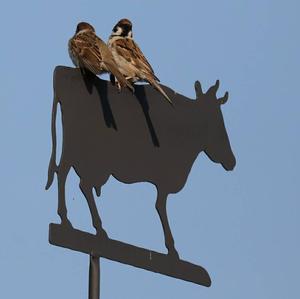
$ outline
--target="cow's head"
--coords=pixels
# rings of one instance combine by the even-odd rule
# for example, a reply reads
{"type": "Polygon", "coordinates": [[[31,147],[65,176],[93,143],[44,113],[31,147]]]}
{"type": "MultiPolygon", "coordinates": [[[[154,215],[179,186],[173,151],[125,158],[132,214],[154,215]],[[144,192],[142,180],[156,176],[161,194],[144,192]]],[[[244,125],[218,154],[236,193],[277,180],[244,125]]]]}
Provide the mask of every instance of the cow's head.
{"type": "Polygon", "coordinates": [[[203,147],[204,151],[213,162],[220,163],[227,170],[232,170],[235,166],[236,162],[235,157],[232,151],[228,137],[225,127],[221,109],[221,105],[227,102],[228,98],[228,93],[227,91],[223,97],[218,99],[216,95],[219,85],[219,80],[217,80],[215,85],[209,88],[207,92],[203,93],[200,82],[198,81],[195,82],[195,89],[197,98],[196,100],[198,105],[201,112],[202,125],[204,138],[203,147]]]}

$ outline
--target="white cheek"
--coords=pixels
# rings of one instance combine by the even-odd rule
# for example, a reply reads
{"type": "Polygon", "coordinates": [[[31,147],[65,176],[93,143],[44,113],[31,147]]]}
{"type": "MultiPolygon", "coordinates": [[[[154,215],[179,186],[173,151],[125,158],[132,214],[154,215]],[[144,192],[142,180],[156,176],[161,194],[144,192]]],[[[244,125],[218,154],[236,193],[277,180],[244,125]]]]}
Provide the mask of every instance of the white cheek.
{"type": "Polygon", "coordinates": [[[122,28],[118,27],[117,26],[117,31],[112,33],[115,35],[121,35],[122,33],[122,28]]]}
{"type": "Polygon", "coordinates": [[[129,31],[128,33],[128,37],[131,38],[132,38],[133,34],[132,36],[132,31],[129,31]]]}

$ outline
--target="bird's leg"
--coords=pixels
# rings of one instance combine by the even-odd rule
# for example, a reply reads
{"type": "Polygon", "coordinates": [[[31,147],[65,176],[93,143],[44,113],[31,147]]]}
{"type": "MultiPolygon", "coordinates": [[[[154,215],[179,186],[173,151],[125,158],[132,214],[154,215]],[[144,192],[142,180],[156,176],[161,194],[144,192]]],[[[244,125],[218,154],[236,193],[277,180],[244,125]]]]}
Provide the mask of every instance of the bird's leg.
{"type": "Polygon", "coordinates": [[[119,93],[121,92],[121,85],[118,80],[114,75],[110,74],[110,80],[112,84],[112,85],[116,85],[119,93]]]}
{"type": "Polygon", "coordinates": [[[112,74],[110,74],[110,80],[112,84],[112,85],[116,85],[119,93],[121,92],[121,85],[116,77],[112,74]]]}
{"type": "MultiPolygon", "coordinates": [[[[135,78],[131,76],[128,76],[124,78],[132,84],[135,82],[134,79],[135,78]]],[[[135,92],[134,88],[132,91],[133,95],[135,92]]]]}
{"type": "Polygon", "coordinates": [[[116,82],[119,94],[121,91],[121,86],[120,82],[116,79],[116,82]]]}

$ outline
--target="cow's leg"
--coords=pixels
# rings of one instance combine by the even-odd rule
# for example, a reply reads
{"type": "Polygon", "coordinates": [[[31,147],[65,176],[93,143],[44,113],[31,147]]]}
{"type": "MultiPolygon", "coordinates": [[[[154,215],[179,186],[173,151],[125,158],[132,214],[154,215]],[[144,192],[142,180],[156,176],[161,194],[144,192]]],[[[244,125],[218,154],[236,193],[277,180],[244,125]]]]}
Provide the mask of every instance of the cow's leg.
{"type": "Polygon", "coordinates": [[[97,207],[95,202],[92,190],[93,190],[93,187],[88,184],[86,184],[81,178],[80,184],[80,188],[84,195],[87,201],[89,208],[91,214],[92,220],[93,225],[96,230],[97,234],[98,235],[102,237],[108,237],[106,232],[105,231],[102,226],[102,223],[100,217],[98,213],[97,207]]]}
{"type": "Polygon", "coordinates": [[[65,196],[65,187],[66,179],[70,169],[70,166],[63,164],[61,164],[57,172],[58,188],[58,215],[60,216],[62,225],[65,225],[72,226],[70,222],[67,217],[67,212],[65,196]]]}
{"type": "Polygon", "coordinates": [[[163,192],[160,192],[158,189],[156,205],[156,209],[159,215],[162,225],[164,233],[165,240],[165,244],[168,250],[168,254],[173,257],[178,258],[179,258],[178,252],[176,250],[174,245],[174,241],[168,220],[166,206],[167,198],[168,194],[163,192]]]}

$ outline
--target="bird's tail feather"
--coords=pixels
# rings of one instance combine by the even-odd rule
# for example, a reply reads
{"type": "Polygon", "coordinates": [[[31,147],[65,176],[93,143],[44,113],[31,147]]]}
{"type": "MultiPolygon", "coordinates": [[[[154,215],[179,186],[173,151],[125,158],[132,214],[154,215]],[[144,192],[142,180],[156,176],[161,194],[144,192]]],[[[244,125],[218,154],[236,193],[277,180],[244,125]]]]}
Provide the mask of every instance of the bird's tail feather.
{"type": "Polygon", "coordinates": [[[134,92],[134,88],[130,82],[126,79],[118,69],[116,65],[112,64],[107,64],[106,62],[106,65],[108,69],[109,72],[111,72],[111,74],[115,76],[121,87],[125,87],[126,86],[133,92],[134,92]]]}
{"type": "Polygon", "coordinates": [[[147,78],[148,82],[163,95],[166,100],[172,105],[173,105],[173,102],[172,101],[162,88],[155,80],[151,78],[147,78]]]}

